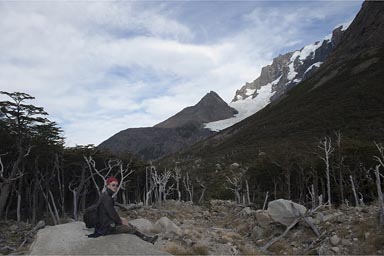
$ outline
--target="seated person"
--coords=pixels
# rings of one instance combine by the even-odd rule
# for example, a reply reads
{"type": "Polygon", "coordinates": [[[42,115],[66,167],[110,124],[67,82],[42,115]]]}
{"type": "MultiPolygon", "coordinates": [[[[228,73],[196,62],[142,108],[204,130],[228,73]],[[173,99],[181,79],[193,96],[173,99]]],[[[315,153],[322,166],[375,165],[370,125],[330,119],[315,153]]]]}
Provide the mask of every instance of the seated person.
{"type": "Polygon", "coordinates": [[[130,224],[128,223],[127,219],[120,217],[116,211],[114,207],[115,200],[111,196],[117,191],[119,182],[115,177],[109,177],[106,182],[107,183],[107,187],[105,192],[103,192],[99,200],[98,213],[99,220],[94,233],[87,237],[93,237],[104,236],[110,234],[118,234],[123,233],[134,234],[144,240],[153,244],[155,243],[158,238],[157,235],[153,237],[143,234],[130,224]]]}

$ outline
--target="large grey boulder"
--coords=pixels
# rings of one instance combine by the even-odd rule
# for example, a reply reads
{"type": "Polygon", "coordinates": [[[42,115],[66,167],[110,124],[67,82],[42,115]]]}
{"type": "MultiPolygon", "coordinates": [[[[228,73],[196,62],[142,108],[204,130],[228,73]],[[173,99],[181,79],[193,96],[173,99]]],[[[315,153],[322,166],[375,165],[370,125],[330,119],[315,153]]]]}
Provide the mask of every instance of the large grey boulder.
{"type": "Polygon", "coordinates": [[[165,233],[173,233],[179,235],[177,236],[181,236],[183,232],[182,231],[180,227],[179,227],[167,217],[162,217],[155,223],[155,227],[165,233]]]}
{"type": "Polygon", "coordinates": [[[155,226],[154,225],[150,220],[143,218],[138,218],[140,219],[135,219],[128,222],[140,231],[146,233],[150,233],[154,231],[155,230],[155,226]]]}
{"type": "Polygon", "coordinates": [[[168,253],[158,250],[151,244],[142,240],[134,235],[127,234],[109,235],[96,238],[88,238],[87,235],[93,232],[93,229],[87,229],[83,222],[73,222],[65,224],[53,226],[48,226],[38,232],[35,240],[30,249],[30,254],[33,255],[169,255],[168,253]]]}
{"type": "Polygon", "coordinates": [[[307,210],[305,206],[295,203],[289,200],[281,199],[280,199],[269,202],[267,211],[273,220],[282,224],[288,226],[297,218],[305,214],[307,210]]]}

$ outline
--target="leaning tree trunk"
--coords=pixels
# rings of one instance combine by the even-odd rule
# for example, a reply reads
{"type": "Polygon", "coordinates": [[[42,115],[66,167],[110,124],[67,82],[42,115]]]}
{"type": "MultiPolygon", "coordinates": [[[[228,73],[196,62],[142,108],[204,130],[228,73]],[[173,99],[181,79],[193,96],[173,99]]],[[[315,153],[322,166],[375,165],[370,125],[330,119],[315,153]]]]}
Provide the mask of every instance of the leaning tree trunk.
{"type": "Polygon", "coordinates": [[[384,225],[384,204],[383,193],[381,187],[381,182],[379,170],[380,165],[377,165],[374,171],[376,178],[376,184],[378,196],[379,206],[379,223],[382,228],[384,225]]]}

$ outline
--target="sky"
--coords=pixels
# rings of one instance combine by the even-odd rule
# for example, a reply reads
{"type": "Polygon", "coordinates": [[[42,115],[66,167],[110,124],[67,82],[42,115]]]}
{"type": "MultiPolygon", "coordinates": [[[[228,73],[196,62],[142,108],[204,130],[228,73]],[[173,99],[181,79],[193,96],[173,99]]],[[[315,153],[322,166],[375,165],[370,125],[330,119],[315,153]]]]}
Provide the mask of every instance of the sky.
{"type": "Polygon", "coordinates": [[[353,20],[362,5],[362,0],[349,1],[0,1],[0,91],[23,92],[37,98],[29,103],[43,107],[49,114],[48,118],[56,122],[63,130],[67,146],[99,144],[121,130],[137,127],[150,127],[170,117],[186,107],[195,105],[207,92],[216,91],[228,104],[235,95],[236,90],[259,76],[262,67],[272,63],[272,59],[277,56],[323,39],[338,25],[353,20]]]}

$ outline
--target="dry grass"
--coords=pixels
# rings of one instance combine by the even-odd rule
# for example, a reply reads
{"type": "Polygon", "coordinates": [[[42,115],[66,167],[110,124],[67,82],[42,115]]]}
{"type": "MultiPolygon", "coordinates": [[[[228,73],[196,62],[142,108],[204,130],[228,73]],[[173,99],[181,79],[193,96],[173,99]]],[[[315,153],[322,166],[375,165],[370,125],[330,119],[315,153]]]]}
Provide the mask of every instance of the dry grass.
{"type": "Polygon", "coordinates": [[[191,255],[191,254],[187,249],[180,245],[174,242],[168,242],[168,243],[164,245],[161,249],[161,250],[169,253],[173,255],[191,255]]]}
{"type": "Polygon", "coordinates": [[[250,246],[242,245],[238,247],[240,251],[241,255],[265,255],[262,252],[258,251],[254,248],[250,246]]]}
{"type": "Polygon", "coordinates": [[[207,244],[206,243],[202,243],[200,242],[192,246],[192,251],[193,249],[194,254],[199,255],[208,255],[209,253],[209,249],[207,244]]]}
{"type": "Polygon", "coordinates": [[[198,229],[194,230],[190,229],[185,229],[184,232],[185,235],[190,238],[194,241],[200,240],[202,237],[202,235],[198,229]]]}

